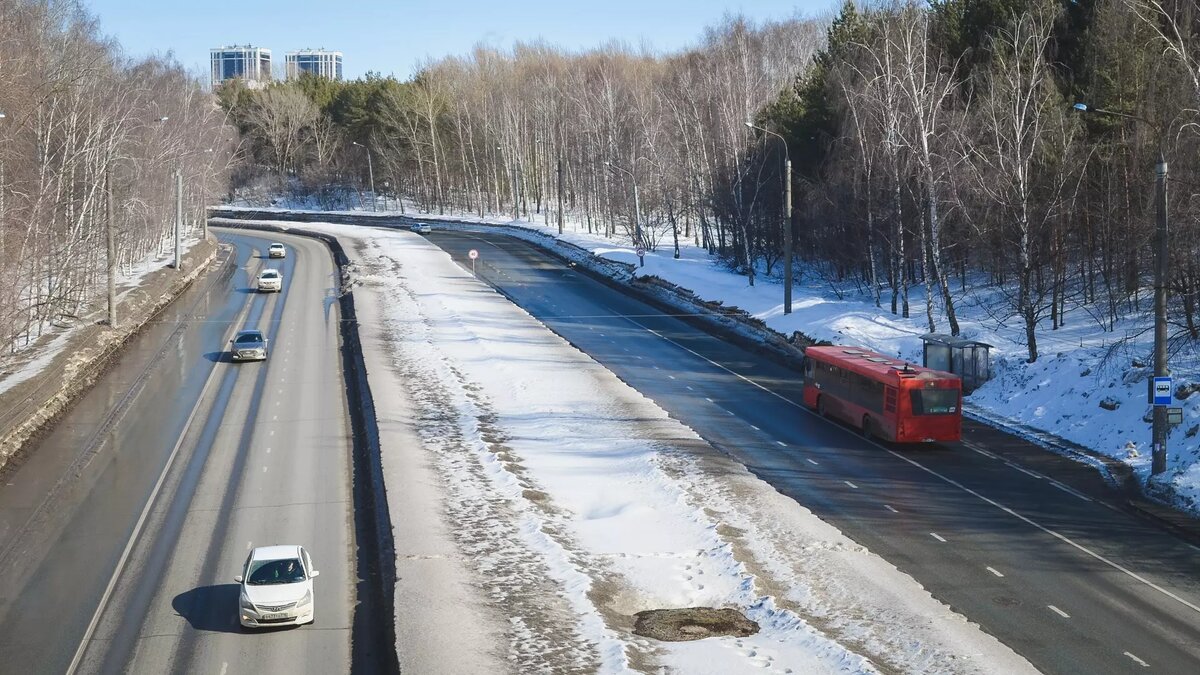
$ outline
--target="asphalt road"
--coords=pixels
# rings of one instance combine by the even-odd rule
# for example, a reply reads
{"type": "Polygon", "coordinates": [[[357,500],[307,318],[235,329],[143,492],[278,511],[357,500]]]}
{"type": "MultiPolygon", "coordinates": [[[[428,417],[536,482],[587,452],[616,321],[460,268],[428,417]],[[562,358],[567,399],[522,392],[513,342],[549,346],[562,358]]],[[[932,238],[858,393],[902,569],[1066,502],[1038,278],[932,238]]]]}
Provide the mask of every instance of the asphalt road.
{"type": "Polygon", "coordinates": [[[526,242],[504,236],[435,229],[430,238],[469,270],[468,249],[478,249],[477,274],[586,353],[777,488],[915,578],[936,597],[968,617],[1048,673],[1193,673],[1200,668],[1200,548],[1119,507],[1120,500],[1089,469],[985,429],[972,426],[963,443],[939,447],[901,448],[879,446],[802,408],[796,373],[743,349],[726,343],[563,264],[526,242]]]}
{"type": "Polygon", "coordinates": [[[356,578],[349,421],[340,361],[335,269],[325,245],[306,238],[221,232],[221,239],[236,246],[231,265],[202,277],[157,323],[133,340],[117,364],[41,442],[0,491],[0,673],[19,663],[21,672],[191,673],[286,672],[336,673],[349,671],[356,578]],[[237,574],[251,546],[298,542],[308,549],[321,576],[315,583],[316,623],[308,626],[250,633],[237,626],[237,574]],[[270,338],[270,359],[260,363],[231,364],[225,351],[232,332],[243,327],[262,327],[270,338]],[[251,291],[258,270],[269,265],[283,270],[286,285],[281,293],[264,295],[251,291]],[[260,259],[272,239],[288,244],[285,261],[260,259]]]}

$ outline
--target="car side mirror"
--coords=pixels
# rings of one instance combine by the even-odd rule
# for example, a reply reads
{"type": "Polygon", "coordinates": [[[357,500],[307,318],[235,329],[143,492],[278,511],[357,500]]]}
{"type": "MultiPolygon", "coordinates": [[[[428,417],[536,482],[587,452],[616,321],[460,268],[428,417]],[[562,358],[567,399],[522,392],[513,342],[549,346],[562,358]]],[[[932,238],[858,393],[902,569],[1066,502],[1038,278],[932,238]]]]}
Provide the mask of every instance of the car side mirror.
{"type": "Polygon", "coordinates": [[[234,578],[235,582],[241,583],[244,581],[244,577],[241,575],[236,575],[234,578]]]}
{"type": "Polygon", "coordinates": [[[310,575],[311,578],[315,578],[319,576],[320,572],[316,570],[313,570],[310,575]]]}

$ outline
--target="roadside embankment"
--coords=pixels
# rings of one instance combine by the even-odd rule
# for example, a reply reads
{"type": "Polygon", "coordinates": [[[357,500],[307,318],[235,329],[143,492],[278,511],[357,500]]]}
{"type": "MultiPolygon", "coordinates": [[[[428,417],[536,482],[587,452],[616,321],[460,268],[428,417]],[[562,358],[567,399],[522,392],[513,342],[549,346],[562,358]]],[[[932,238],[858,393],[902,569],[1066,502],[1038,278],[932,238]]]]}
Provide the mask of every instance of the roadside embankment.
{"type": "Polygon", "coordinates": [[[167,266],[147,274],[135,287],[120,293],[117,308],[118,325],[114,328],[104,323],[107,310],[102,306],[84,318],[84,326],[72,330],[68,335],[47,334],[32,346],[0,366],[0,384],[6,378],[33,373],[16,384],[0,392],[0,475],[12,469],[26,450],[28,442],[59,418],[105,371],[129,339],[157,316],[197,278],[205,272],[218,255],[218,246],[215,238],[195,243],[185,254],[182,274],[167,266]],[[39,356],[54,352],[44,363],[37,363],[39,356]]]}

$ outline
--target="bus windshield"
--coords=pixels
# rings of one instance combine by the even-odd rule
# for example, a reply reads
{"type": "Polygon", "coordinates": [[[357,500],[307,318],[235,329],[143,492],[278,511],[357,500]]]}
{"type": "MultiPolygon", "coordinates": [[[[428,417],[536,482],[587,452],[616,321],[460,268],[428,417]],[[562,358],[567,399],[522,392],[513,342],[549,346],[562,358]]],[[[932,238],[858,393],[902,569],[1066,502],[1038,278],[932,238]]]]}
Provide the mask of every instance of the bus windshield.
{"type": "Polygon", "coordinates": [[[927,415],[954,414],[958,413],[959,389],[952,389],[942,388],[938,389],[915,389],[911,391],[912,415],[927,415]]]}

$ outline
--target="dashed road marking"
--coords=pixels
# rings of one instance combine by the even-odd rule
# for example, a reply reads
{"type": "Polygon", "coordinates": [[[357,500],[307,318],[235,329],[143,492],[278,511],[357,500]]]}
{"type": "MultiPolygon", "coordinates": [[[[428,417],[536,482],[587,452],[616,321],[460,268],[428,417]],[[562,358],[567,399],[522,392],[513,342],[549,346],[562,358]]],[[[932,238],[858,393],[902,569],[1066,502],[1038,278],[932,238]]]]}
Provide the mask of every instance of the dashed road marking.
{"type": "Polygon", "coordinates": [[[806,460],[810,463],[814,465],[819,465],[819,463],[815,460],[810,458],[806,458],[806,460]]]}
{"type": "MultiPolygon", "coordinates": [[[[1199,614],[1200,606],[1157,584],[1124,566],[1109,559],[1029,517],[994,499],[990,498],[958,481],[892,449],[875,442],[867,441],[891,456],[952,486],[1028,525],[1051,536],[1081,553],[1124,574],[1199,614]]],[[[809,408],[734,370],[703,355],[698,352],[627,316],[621,318],[672,345],[731,375],[741,381],[793,407],[804,414],[816,417],[817,413],[809,408]]]]}
{"type": "Polygon", "coordinates": [[[263,471],[264,473],[268,471],[267,466],[263,466],[263,471]]]}
{"type": "Polygon", "coordinates": [[[689,385],[685,385],[688,390],[690,391],[694,391],[693,387],[689,385]]]}
{"type": "Polygon", "coordinates": [[[788,447],[787,444],[781,441],[776,441],[777,445],[778,445],[782,447],[788,447]]]}
{"type": "Polygon", "coordinates": [[[275,430],[269,430],[269,436],[273,436],[275,434],[275,430]]]}
{"type": "Polygon", "coordinates": [[[1006,575],[989,566],[985,568],[996,577],[1002,578],[1006,575]]]}
{"type": "Polygon", "coordinates": [[[758,427],[754,425],[750,425],[750,427],[756,431],[760,431],[762,430],[758,427]]]}
{"type": "Polygon", "coordinates": [[[1040,480],[1045,479],[1045,476],[1035,472],[1026,469],[1014,463],[1009,461],[1005,461],[1005,464],[1019,471],[1032,477],[1040,480]]]}
{"type": "Polygon", "coordinates": [[[1066,485],[1055,480],[1050,480],[1050,482],[1053,486],[1078,498],[1090,502],[1094,501],[1091,498],[1075,490],[1066,485]]]}
{"type": "Polygon", "coordinates": [[[1046,605],[1050,610],[1064,618],[1070,618],[1069,614],[1053,605],[1046,605]]]}
{"type": "Polygon", "coordinates": [[[228,668],[228,664],[227,662],[223,662],[220,670],[220,674],[218,675],[226,675],[228,668]]]}
{"type": "Polygon", "coordinates": [[[853,483],[854,482],[848,481],[842,481],[852,489],[858,489],[858,486],[853,483]]]}
{"type": "Polygon", "coordinates": [[[931,531],[930,536],[943,543],[946,543],[947,540],[941,536],[936,533],[932,532],[931,531]]]}
{"type": "Polygon", "coordinates": [[[726,410],[726,414],[730,416],[735,416],[735,413],[734,413],[730,411],[726,410]]]}
{"type": "Polygon", "coordinates": [[[893,513],[899,513],[899,511],[891,506],[887,504],[883,504],[884,508],[893,513]]]}
{"type": "Polygon", "coordinates": [[[1149,664],[1140,658],[1128,651],[1124,651],[1124,655],[1128,657],[1136,663],[1143,667],[1149,667],[1149,664]]]}
{"type": "Polygon", "coordinates": [[[711,403],[715,403],[715,401],[711,398],[705,397],[705,400],[711,403]]]}

